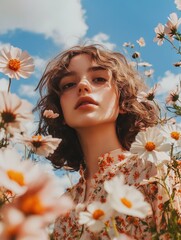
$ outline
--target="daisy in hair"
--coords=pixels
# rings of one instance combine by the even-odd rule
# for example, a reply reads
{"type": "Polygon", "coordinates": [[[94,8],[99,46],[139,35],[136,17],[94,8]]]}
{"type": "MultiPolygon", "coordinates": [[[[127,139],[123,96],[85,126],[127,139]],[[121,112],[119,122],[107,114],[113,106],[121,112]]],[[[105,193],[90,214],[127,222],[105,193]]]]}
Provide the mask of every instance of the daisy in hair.
{"type": "Polygon", "coordinates": [[[164,135],[168,142],[169,142],[175,146],[181,147],[181,129],[179,125],[175,124],[168,124],[164,125],[161,129],[163,135],[164,135]]]}
{"type": "Polygon", "coordinates": [[[156,36],[153,41],[154,41],[155,43],[156,41],[159,46],[162,45],[165,37],[165,28],[163,24],[159,23],[157,26],[157,28],[156,26],[154,30],[156,34],[156,36]]]}
{"type": "Polygon", "coordinates": [[[33,152],[39,155],[47,157],[51,154],[53,154],[55,150],[59,145],[61,141],[62,140],[58,138],[54,138],[50,135],[46,136],[39,135],[35,135],[31,137],[25,136],[20,136],[19,135],[18,140],[24,144],[33,152]]]}
{"type": "Polygon", "coordinates": [[[21,49],[11,46],[6,47],[0,50],[0,72],[1,72],[8,76],[8,77],[12,79],[15,78],[19,81],[20,77],[25,78],[27,78],[33,73],[34,69],[33,59],[30,56],[26,51],[22,51],[21,49]]]}
{"type": "Polygon", "coordinates": [[[142,91],[139,93],[138,92],[137,98],[138,102],[142,102],[153,101],[155,97],[156,91],[158,90],[159,84],[155,84],[148,92],[142,91]]]}
{"type": "Polygon", "coordinates": [[[165,138],[161,133],[161,131],[157,128],[159,127],[150,127],[145,130],[147,131],[142,131],[138,133],[135,139],[135,142],[132,143],[130,150],[131,153],[136,154],[142,159],[145,161],[149,161],[155,164],[156,165],[166,162],[170,160],[170,157],[168,153],[170,151],[171,147],[170,143],[165,143],[165,138]]]}
{"type": "Polygon", "coordinates": [[[79,214],[79,224],[84,224],[88,227],[90,231],[94,232],[98,232],[105,228],[105,224],[113,214],[113,209],[111,209],[110,205],[106,203],[103,203],[95,201],[87,206],[87,211],[81,211],[79,214]]]}
{"type": "Polygon", "coordinates": [[[25,122],[32,121],[33,117],[32,110],[32,105],[27,101],[19,98],[16,94],[12,94],[7,92],[2,91],[1,93],[0,91],[0,117],[1,121],[5,128],[8,133],[14,134],[14,132],[21,132],[25,131],[25,127],[23,126],[25,122]]]}
{"type": "Polygon", "coordinates": [[[117,211],[118,215],[120,213],[137,217],[142,218],[144,218],[151,213],[151,208],[149,204],[144,200],[144,197],[142,193],[133,186],[125,185],[124,182],[124,177],[125,176],[121,175],[120,176],[116,176],[110,180],[109,181],[105,181],[104,186],[105,189],[108,193],[107,201],[113,209],[117,211]]]}
{"type": "Polygon", "coordinates": [[[54,118],[52,119],[59,117],[59,114],[58,113],[54,113],[53,110],[46,110],[43,112],[43,116],[46,118],[54,118]]]}

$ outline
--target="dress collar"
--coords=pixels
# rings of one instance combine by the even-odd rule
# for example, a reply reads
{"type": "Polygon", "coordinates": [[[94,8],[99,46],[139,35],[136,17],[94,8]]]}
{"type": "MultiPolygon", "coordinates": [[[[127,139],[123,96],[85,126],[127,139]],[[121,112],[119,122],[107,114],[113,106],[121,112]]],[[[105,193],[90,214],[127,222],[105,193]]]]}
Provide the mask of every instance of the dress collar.
{"type": "MultiPolygon", "coordinates": [[[[98,163],[99,169],[102,168],[106,169],[109,166],[115,163],[120,162],[124,160],[129,156],[131,155],[131,153],[127,151],[123,151],[122,148],[118,148],[118,149],[113,150],[103,154],[102,155],[98,157],[98,163]]],[[[84,171],[82,164],[79,171],[80,175],[84,177],[85,169],[84,171]]]]}

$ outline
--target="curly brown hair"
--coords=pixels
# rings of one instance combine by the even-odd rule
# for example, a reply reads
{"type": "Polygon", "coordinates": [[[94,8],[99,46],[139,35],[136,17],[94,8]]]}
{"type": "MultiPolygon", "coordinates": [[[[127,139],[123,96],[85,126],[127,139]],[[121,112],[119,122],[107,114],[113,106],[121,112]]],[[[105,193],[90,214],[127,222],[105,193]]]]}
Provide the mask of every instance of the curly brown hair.
{"type": "Polygon", "coordinates": [[[135,140],[135,137],[139,131],[150,126],[153,126],[156,121],[157,116],[155,108],[147,102],[137,102],[137,93],[147,88],[139,73],[132,67],[121,53],[110,51],[99,45],[90,45],[84,46],[76,46],[59,54],[48,64],[40,81],[36,89],[39,89],[40,95],[40,99],[34,110],[39,111],[40,119],[37,134],[50,135],[54,137],[63,139],[61,143],[54,153],[50,156],[48,158],[56,168],[68,167],[69,169],[77,171],[80,167],[80,164],[85,167],[84,159],[82,149],[75,130],[67,125],[64,124],[64,119],[62,110],[60,104],[60,91],[59,84],[61,77],[65,71],[73,57],[80,54],[87,54],[92,57],[90,58],[99,65],[111,71],[112,73],[112,79],[115,83],[120,93],[119,105],[124,114],[119,114],[116,123],[116,129],[117,135],[122,146],[129,151],[131,143],[135,140]],[[50,109],[59,114],[59,118],[52,119],[43,117],[43,112],[48,109],[50,109]]]}

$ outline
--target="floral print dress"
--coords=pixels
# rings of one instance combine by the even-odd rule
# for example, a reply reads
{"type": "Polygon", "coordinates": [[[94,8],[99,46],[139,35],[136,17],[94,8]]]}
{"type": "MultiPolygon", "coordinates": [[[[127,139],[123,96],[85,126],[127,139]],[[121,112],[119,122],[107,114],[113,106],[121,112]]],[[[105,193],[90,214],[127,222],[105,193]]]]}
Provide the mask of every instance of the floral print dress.
{"type": "MultiPolygon", "coordinates": [[[[116,149],[99,157],[98,160],[99,169],[92,179],[88,199],[86,202],[87,205],[95,201],[105,202],[107,194],[104,188],[104,181],[112,179],[115,175],[124,174],[125,178],[125,184],[133,185],[145,195],[145,200],[148,201],[151,205],[153,213],[144,219],[138,219],[140,218],[121,214],[116,219],[116,225],[119,233],[124,233],[132,237],[132,239],[147,240],[152,239],[153,233],[155,231],[160,231],[164,224],[161,223],[161,211],[165,200],[163,190],[156,181],[146,181],[157,174],[157,170],[154,164],[150,162],[144,162],[135,155],[128,152],[123,152],[122,149],[116,149]],[[148,231],[152,228],[152,232],[148,231]]],[[[79,225],[78,220],[79,206],[84,203],[86,191],[86,182],[83,169],[81,167],[80,172],[81,176],[78,183],[71,188],[67,190],[66,194],[72,198],[77,207],[65,215],[67,216],[62,216],[56,219],[54,229],[54,240],[72,240],[76,239],[87,240],[106,240],[111,239],[105,230],[98,233],[92,233],[83,225],[79,225]]],[[[169,239],[166,235],[162,239],[169,239]]],[[[170,182],[174,179],[170,176],[170,182]]],[[[179,208],[181,202],[177,202],[179,208]]]]}

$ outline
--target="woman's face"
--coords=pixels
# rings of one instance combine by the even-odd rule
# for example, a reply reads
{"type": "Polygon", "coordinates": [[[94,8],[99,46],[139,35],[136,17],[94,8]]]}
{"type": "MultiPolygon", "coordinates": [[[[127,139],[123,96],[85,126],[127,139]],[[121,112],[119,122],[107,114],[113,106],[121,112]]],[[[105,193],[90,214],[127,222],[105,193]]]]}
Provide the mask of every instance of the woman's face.
{"type": "Polygon", "coordinates": [[[112,123],[114,124],[116,120],[119,113],[119,95],[114,84],[112,83],[112,79],[111,72],[102,67],[96,63],[92,61],[91,57],[86,54],[81,54],[72,58],[66,72],[63,77],[60,81],[60,87],[61,91],[60,98],[60,103],[63,113],[66,124],[73,128],[78,130],[78,129],[86,127],[91,127],[99,124],[112,123]]]}

